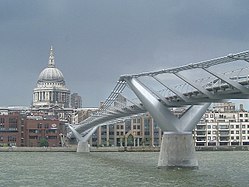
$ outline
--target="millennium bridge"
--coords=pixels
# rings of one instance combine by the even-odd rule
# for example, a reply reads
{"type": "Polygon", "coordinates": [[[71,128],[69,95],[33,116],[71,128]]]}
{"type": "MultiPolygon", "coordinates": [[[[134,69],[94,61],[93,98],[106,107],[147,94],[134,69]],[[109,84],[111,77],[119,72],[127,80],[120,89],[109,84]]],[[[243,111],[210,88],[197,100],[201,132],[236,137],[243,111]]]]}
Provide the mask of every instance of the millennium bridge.
{"type": "Polygon", "coordinates": [[[71,131],[67,134],[68,138],[76,138],[78,142],[77,152],[89,152],[89,148],[88,141],[99,126],[113,124],[119,120],[124,120],[132,116],[143,114],[148,111],[158,124],[163,132],[163,134],[158,163],[158,167],[185,167],[198,168],[198,161],[195,155],[195,148],[193,142],[192,131],[208,108],[211,103],[220,102],[230,99],[249,99],[249,50],[234,54],[230,54],[226,56],[204,61],[193,63],[178,67],[130,75],[121,75],[114,88],[99,110],[95,112],[88,118],[77,125],[67,124],[71,131]],[[180,116],[176,116],[172,111],[172,108],[185,107],[185,111],[180,116]],[[120,95],[128,102],[123,102],[119,100],[120,95]]]}

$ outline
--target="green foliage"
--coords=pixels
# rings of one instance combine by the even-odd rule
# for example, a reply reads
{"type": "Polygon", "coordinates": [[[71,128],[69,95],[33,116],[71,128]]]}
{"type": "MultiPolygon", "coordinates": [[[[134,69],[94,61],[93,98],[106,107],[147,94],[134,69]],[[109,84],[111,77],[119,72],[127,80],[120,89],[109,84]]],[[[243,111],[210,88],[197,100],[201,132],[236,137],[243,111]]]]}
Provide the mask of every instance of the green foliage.
{"type": "Polygon", "coordinates": [[[48,147],[49,144],[48,143],[47,139],[43,138],[41,138],[40,141],[40,147],[48,147]]]}

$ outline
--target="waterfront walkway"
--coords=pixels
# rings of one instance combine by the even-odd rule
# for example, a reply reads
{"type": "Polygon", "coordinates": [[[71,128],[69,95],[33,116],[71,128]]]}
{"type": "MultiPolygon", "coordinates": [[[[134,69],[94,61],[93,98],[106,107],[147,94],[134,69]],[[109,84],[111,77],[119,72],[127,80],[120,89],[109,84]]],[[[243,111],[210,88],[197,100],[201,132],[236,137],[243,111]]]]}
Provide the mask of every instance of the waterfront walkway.
{"type": "MultiPolygon", "coordinates": [[[[69,146],[67,147],[0,147],[0,152],[76,152],[77,146],[69,146]]],[[[160,147],[150,147],[141,146],[137,147],[90,147],[90,151],[93,152],[158,152],[160,151],[160,147]]],[[[198,146],[200,147],[195,147],[196,151],[249,151],[249,146],[202,146],[198,146]]]]}

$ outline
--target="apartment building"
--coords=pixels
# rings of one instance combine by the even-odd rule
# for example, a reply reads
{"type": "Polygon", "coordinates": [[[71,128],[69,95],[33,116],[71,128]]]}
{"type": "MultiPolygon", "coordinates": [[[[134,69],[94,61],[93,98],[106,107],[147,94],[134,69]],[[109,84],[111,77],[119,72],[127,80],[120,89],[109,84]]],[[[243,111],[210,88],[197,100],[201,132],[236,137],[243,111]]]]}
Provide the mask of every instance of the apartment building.
{"type": "MultiPolygon", "coordinates": [[[[213,108],[209,109],[204,115],[193,131],[193,139],[196,146],[221,146],[244,145],[249,145],[249,112],[243,109],[243,105],[241,105],[237,111],[235,108],[235,104],[230,102],[225,103],[220,103],[213,106],[213,108]]],[[[131,119],[123,121],[119,121],[118,123],[107,126],[102,126],[94,133],[90,142],[91,146],[160,146],[163,133],[159,127],[156,122],[149,113],[144,114],[144,115],[131,118],[131,119]]],[[[174,109],[173,112],[179,116],[185,109],[174,109]]]]}

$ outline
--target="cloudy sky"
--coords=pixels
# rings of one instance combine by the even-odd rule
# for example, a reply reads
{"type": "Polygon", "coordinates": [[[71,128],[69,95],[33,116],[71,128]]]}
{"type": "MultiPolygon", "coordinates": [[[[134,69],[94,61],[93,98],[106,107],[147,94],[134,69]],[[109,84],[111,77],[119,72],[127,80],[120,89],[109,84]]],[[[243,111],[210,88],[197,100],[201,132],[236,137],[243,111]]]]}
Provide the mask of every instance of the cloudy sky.
{"type": "Polygon", "coordinates": [[[78,92],[82,97],[84,107],[98,106],[100,101],[105,99],[113,88],[120,75],[161,69],[195,62],[247,50],[249,49],[249,28],[248,24],[249,12],[249,1],[229,0],[211,0],[207,1],[197,0],[180,1],[176,0],[62,0],[27,0],[23,1],[17,0],[0,0],[0,75],[1,79],[0,106],[24,105],[29,106],[32,100],[32,92],[40,73],[47,65],[50,45],[54,46],[56,67],[62,71],[68,88],[73,92],[78,92]]]}

